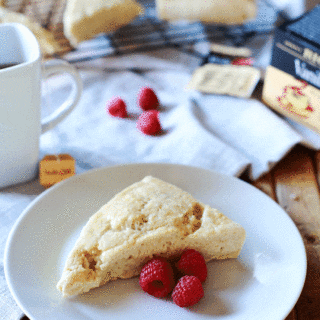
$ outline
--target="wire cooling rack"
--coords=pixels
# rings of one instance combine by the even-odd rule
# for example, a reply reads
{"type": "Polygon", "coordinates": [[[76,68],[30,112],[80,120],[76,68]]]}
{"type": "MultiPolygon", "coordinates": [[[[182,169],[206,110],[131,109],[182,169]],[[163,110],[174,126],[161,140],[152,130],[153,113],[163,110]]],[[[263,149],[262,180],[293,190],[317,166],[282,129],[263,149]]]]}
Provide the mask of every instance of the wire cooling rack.
{"type": "Polygon", "coordinates": [[[201,22],[195,22],[191,23],[185,22],[171,23],[162,21],[157,18],[154,0],[136,0],[145,7],[145,13],[126,26],[110,34],[102,34],[93,39],[83,42],[76,48],[72,48],[63,33],[62,17],[65,8],[66,0],[5,0],[4,5],[12,10],[26,14],[38,22],[44,27],[51,31],[63,49],[59,56],[64,59],[72,63],[82,61],[113,55],[119,55],[134,52],[152,50],[167,47],[173,47],[190,54],[198,56],[204,60],[208,59],[208,54],[201,53],[195,49],[195,45],[202,42],[209,42],[222,43],[237,46],[245,46],[249,41],[258,36],[271,34],[280,18],[283,22],[285,18],[280,11],[268,3],[268,0],[257,0],[258,9],[256,19],[242,25],[227,26],[202,24],[201,22]]]}
{"type": "Polygon", "coordinates": [[[198,56],[204,60],[208,59],[207,54],[204,54],[194,49],[196,44],[202,42],[209,42],[224,43],[237,46],[242,46],[255,37],[272,33],[276,23],[281,13],[264,0],[258,1],[258,13],[256,19],[243,25],[228,26],[214,25],[206,25],[199,22],[189,23],[185,22],[171,23],[159,20],[156,15],[156,11],[154,1],[150,0],[138,0],[145,8],[145,14],[135,20],[130,24],[109,35],[102,35],[92,40],[84,42],[75,50],[73,50],[64,56],[69,62],[92,59],[102,57],[108,55],[117,55],[140,51],[152,50],[167,47],[173,47],[190,54],[198,56]]]}

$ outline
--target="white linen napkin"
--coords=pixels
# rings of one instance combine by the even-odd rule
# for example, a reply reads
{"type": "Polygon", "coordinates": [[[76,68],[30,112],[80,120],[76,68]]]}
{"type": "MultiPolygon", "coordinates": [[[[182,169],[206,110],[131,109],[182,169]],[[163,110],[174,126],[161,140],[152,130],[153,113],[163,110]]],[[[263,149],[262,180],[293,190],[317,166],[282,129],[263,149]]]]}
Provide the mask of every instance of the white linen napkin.
{"type": "MultiPolygon", "coordinates": [[[[104,159],[99,165],[105,165],[110,163],[150,162],[165,162],[189,164],[215,169],[227,174],[238,175],[245,169],[249,162],[244,156],[206,130],[194,115],[194,107],[182,87],[178,93],[178,85],[188,80],[190,74],[182,74],[169,71],[170,75],[177,84],[176,88],[167,83],[166,88],[155,78],[141,75],[126,71],[121,71],[113,73],[93,69],[82,72],[85,91],[78,107],[68,119],[50,132],[46,133],[41,139],[41,149],[43,153],[56,153],[67,152],[74,156],[73,151],[78,150],[77,157],[81,149],[90,154],[99,155],[100,159],[104,159]],[[155,89],[161,102],[160,119],[164,133],[158,136],[147,136],[141,133],[136,127],[137,119],[141,111],[137,105],[136,99],[140,86],[149,85],[155,89]],[[113,95],[120,96],[126,101],[130,118],[122,119],[111,117],[105,110],[106,103],[113,95]]],[[[55,97],[62,98],[63,92],[49,99],[52,103],[56,102],[55,97]]],[[[160,76],[156,73],[151,75],[160,76]]]]}
{"type": "Polygon", "coordinates": [[[27,186],[21,185],[19,186],[9,187],[4,190],[1,190],[0,195],[0,319],[13,320],[19,319],[23,316],[23,312],[17,304],[9,290],[5,277],[4,270],[4,254],[6,242],[11,229],[23,210],[29,205],[36,196],[43,192],[43,188],[34,181],[27,183],[27,186]]]}
{"type": "MultiPolygon", "coordinates": [[[[55,128],[41,137],[41,150],[43,154],[59,153],[64,152],[77,154],[76,160],[82,162],[81,151],[98,156],[100,160],[98,166],[103,166],[112,163],[151,162],[166,162],[188,164],[216,170],[229,175],[238,176],[247,168],[252,179],[256,179],[271,169],[298,142],[317,149],[320,139],[316,133],[308,134],[307,130],[300,130],[285,119],[257,100],[206,94],[185,90],[193,71],[200,64],[198,59],[172,49],[164,49],[156,52],[138,53],[127,56],[104,58],[77,64],[84,83],[84,93],[78,106],[69,117],[55,128]],[[154,89],[160,100],[160,121],[165,133],[158,136],[145,136],[136,127],[138,117],[142,112],[137,104],[137,93],[142,86],[149,86],[154,89]],[[114,95],[124,99],[128,107],[129,118],[125,119],[114,118],[106,112],[105,105],[114,95]]],[[[68,92],[67,79],[60,77],[51,80],[47,87],[51,89],[47,96],[48,109],[62,101],[68,92]]]]}

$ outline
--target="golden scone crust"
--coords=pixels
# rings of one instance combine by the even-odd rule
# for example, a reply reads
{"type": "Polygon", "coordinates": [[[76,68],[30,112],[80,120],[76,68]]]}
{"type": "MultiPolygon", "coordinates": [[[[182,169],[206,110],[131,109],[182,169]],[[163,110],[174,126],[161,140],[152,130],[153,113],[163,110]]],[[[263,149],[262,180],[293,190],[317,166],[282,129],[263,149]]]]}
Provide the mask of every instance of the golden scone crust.
{"type": "Polygon", "coordinates": [[[73,46],[77,46],[78,43],[92,38],[100,33],[110,33],[129,23],[136,18],[136,17],[144,12],[144,8],[134,0],[89,0],[91,1],[83,0],[68,0],[67,3],[63,18],[64,34],[73,46]]]}
{"type": "Polygon", "coordinates": [[[193,248],[202,253],[206,261],[217,259],[235,258],[239,255],[246,237],[244,228],[228,218],[217,210],[199,202],[188,193],[173,185],[148,175],[142,180],[128,187],[116,195],[96,213],[91,217],[83,229],[73,249],[69,255],[62,275],[57,287],[64,296],[80,294],[114,279],[123,278],[128,278],[139,275],[143,265],[155,255],[170,257],[180,254],[184,248],[193,248]]]}

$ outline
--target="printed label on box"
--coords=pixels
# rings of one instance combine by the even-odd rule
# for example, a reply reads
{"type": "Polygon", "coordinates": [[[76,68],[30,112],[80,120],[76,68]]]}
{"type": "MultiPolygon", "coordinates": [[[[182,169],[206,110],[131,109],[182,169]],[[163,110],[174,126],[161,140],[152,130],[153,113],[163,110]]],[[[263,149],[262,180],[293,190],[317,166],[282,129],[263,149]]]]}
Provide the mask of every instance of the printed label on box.
{"type": "Polygon", "coordinates": [[[278,112],[290,117],[299,122],[320,133],[320,90],[305,81],[297,79],[291,75],[272,66],[268,66],[266,74],[266,80],[263,89],[263,101],[272,107],[278,112]]]}
{"type": "Polygon", "coordinates": [[[293,35],[289,35],[278,31],[276,34],[276,38],[271,65],[293,76],[304,80],[316,87],[320,89],[320,55],[316,52],[316,48],[301,39],[297,39],[293,35]]]}
{"type": "Polygon", "coordinates": [[[295,20],[286,22],[276,29],[272,55],[271,65],[267,69],[263,89],[262,98],[265,103],[280,113],[285,115],[315,131],[320,134],[320,51],[319,24],[320,6],[319,6],[295,20]]]}

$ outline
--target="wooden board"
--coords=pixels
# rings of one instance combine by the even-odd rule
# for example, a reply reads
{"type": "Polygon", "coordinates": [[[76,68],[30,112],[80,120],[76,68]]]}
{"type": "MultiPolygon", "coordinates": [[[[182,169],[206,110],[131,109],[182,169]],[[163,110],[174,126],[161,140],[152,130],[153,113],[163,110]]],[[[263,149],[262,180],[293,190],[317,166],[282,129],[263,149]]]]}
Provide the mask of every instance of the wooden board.
{"type": "Polygon", "coordinates": [[[307,274],[305,284],[300,297],[295,307],[285,320],[320,320],[320,195],[319,191],[320,173],[320,153],[309,150],[301,146],[297,146],[269,173],[252,184],[265,193],[278,203],[288,214],[292,219],[298,228],[303,238],[307,254],[307,274]]]}

